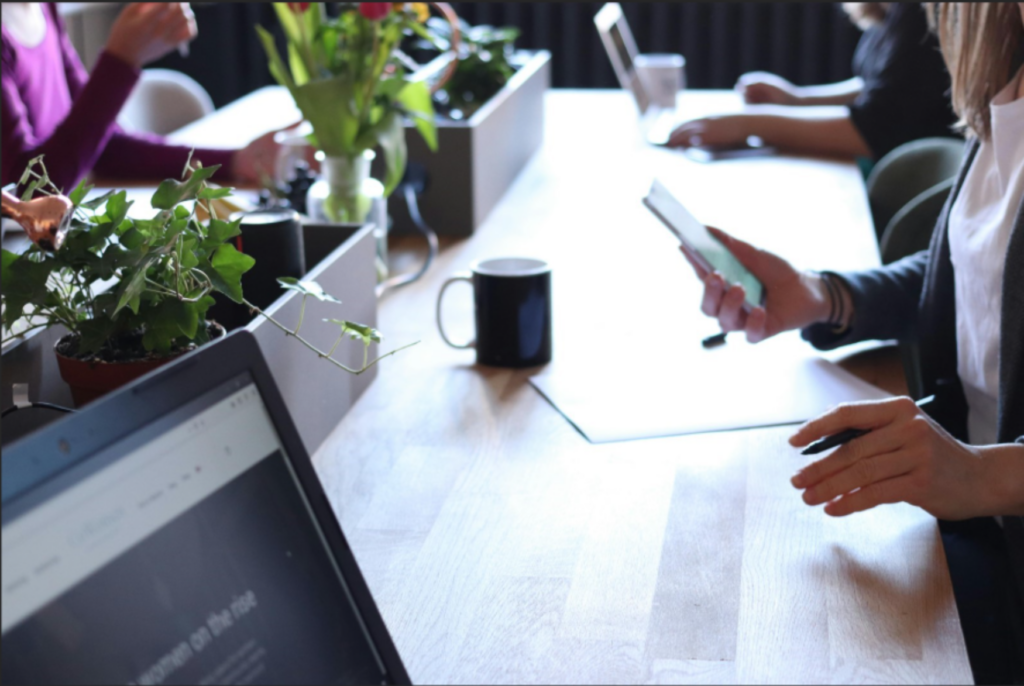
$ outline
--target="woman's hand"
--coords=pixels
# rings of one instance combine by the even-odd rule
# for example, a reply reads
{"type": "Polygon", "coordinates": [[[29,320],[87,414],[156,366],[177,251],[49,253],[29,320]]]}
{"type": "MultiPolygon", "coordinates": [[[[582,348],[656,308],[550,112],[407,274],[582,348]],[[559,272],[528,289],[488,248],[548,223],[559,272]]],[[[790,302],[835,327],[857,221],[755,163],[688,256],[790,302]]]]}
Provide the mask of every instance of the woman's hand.
{"type": "Polygon", "coordinates": [[[739,79],[735,87],[741,94],[745,102],[749,104],[764,104],[801,105],[801,99],[798,87],[780,76],[766,72],[753,72],[742,75],[739,79]]]}
{"type": "Polygon", "coordinates": [[[745,115],[720,115],[701,118],[684,122],[672,131],[666,145],[670,147],[717,146],[739,146],[745,143],[751,134],[745,115]]]}
{"type": "Polygon", "coordinates": [[[280,146],[274,139],[277,131],[271,131],[253,140],[245,147],[235,152],[232,158],[231,176],[237,182],[247,185],[262,185],[265,181],[274,179],[276,162],[280,146]]]}
{"type": "Polygon", "coordinates": [[[828,319],[831,306],[827,289],[818,273],[798,271],[780,257],[732,237],[718,229],[709,226],[709,231],[751,272],[760,280],[765,290],[764,306],[754,307],[748,315],[743,309],[746,293],[741,285],[729,285],[717,271],[709,273],[685,247],[680,248],[705,286],[701,307],[704,314],[717,318],[723,331],[745,331],[748,342],[757,342],[786,330],[801,328],[828,319]]]}
{"type": "Polygon", "coordinates": [[[825,503],[825,512],[836,517],[869,509],[884,503],[909,502],[942,519],[961,519],[980,515],[1011,514],[1022,507],[1021,483],[1024,479],[1024,446],[1004,445],[973,447],[956,440],[929,417],[906,396],[887,400],[843,404],[804,425],[790,439],[791,446],[802,447],[820,438],[850,428],[871,429],[868,433],[841,446],[828,456],[805,467],[791,481],[797,489],[804,489],[803,500],[810,505],[825,503]]]}
{"type": "MultiPolygon", "coordinates": [[[[230,171],[233,180],[248,185],[263,185],[267,182],[274,182],[277,160],[282,146],[274,139],[279,133],[293,129],[301,124],[301,120],[281,129],[268,132],[255,139],[244,148],[236,151],[232,158],[232,167],[230,171]]],[[[307,150],[306,161],[309,165],[311,170],[318,172],[321,166],[315,157],[316,151],[311,145],[307,150]]]]}
{"type": "Polygon", "coordinates": [[[182,43],[194,39],[198,33],[195,18],[188,3],[172,3],[150,2],[146,3],[132,3],[123,10],[113,24],[106,46],[106,50],[126,63],[138,68],[163,56],[182,43]]]}

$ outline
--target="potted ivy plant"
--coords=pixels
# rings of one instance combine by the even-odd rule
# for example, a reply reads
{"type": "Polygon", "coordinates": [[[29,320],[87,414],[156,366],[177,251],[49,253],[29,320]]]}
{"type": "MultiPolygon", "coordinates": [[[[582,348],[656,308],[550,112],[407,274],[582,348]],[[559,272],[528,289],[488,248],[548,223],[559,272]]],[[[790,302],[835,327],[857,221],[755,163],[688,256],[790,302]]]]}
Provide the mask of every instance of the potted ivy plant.
{"type": "MultiPolygon", "coordinates": [[[[156,213],[148,220],[130,217],[126,190],[87,199],[93,187],[81,183],[68,197],[74,208],[70,229],[61,249],[52,252],[34,245],[20,255],[4,250],[2,256],[2,290],[4,343],[36,330],[62,326],[68,331],[54,346],[61,375],[70,386],[76,405],[81,405],[225,334],[223,328],[205,317],[217,293],[245,305],[322,358],[348,372],[358,375],[400,348],[370,361],[365,354],[371,343],[382,340],[379,330],[340,318],[325,320],[338,329],[338,340],[329,351],[320,350],[300,335],[302,312],[297,326],[288,327],[245,300],[240,279],[254,264],[253,258],[238,251],[232,240],[240,234],[240,221],[218,219],[213,202],[232,193],[232,189],[214,187],[206,183],[219,167],[194,165],[188,160],[181,180],[167,179],[158,186],[150,202],[156,213]],[[346,336],[364,343],[363,366],[350,368],[331,356],[346,336]]],[[[23,200],[35,193],[60,194],[49,180],[41,158],[32,159],[18,186],[26,187],[23,200]]],[[[282,278],[281,287],[302,293],[303,308],[307,297],[338,303],[315,282],[282,278]]]]}

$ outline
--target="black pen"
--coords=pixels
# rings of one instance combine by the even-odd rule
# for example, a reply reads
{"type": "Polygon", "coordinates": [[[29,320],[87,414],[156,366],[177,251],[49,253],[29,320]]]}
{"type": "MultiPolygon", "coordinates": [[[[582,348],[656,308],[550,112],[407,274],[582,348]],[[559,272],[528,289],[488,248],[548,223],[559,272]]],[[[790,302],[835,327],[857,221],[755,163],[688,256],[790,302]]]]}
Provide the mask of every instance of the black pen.
{"type": "MultiPolygon", "coordinates": [[[[855,428],[845,430],[818,440],[811,444],[800,453],[803,455],[815,455],[846,443],[871,431],[870,429],[856,429],[855,428]]],[[[918,407],[922,407],[933,401],[936,396],[930,395],[915,402],[918,407]]]]}
{"type": "Polygon", "coordinates": [[[727,332],[720,332],[720,333],[704,338],[701,343],[702,346],[707,349],[719,346],[725,343],[726,341],[727,332]]]}

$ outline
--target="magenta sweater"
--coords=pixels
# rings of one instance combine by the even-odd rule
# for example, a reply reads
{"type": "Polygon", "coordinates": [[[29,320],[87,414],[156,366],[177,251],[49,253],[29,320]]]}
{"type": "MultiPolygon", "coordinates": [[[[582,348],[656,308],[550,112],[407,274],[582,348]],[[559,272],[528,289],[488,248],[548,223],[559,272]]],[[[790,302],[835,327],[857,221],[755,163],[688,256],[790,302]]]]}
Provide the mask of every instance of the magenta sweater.
{"type": "MultiPolygon", "coordinates": [[[[101,54],[91,75],[87,73],[69,40],[54,3],[47,3],[43,9],[47,24],[45,39],[37,46],[30,49],[21,45],[2,28],[2,146],[0,152],[3,185],[17,182],[29,160],[41,153],[52,181],[67,193],[89,172],[112,178],[157,181],[167,178],[179,178],[190,148],[168,144],[159,136],[127,133],[114,122],[139,77],[139,70],[106,52],[101,54]]],[[[225,178],[233,150],[197,150],[195,156],[206,166],[225,164],[218,177],[225,178]]]]}

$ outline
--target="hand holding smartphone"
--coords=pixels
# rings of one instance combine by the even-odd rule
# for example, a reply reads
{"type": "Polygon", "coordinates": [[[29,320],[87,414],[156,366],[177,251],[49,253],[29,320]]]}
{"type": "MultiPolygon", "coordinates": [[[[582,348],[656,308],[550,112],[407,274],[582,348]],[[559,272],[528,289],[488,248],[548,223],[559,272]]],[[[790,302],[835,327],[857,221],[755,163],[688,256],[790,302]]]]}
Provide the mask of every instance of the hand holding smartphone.
{"type": "Polygon", "coordinates": [[[686,209],[678,199],[659,181],[654,179],[649,194],[642,200],[650,211],[657,216],[707,272],[718,271],[728,283],[741,285],[745,293],[744,310],[748,313],[755,307],[763,305],[764,289],[759,279],[752,273],[686,209]]]}

